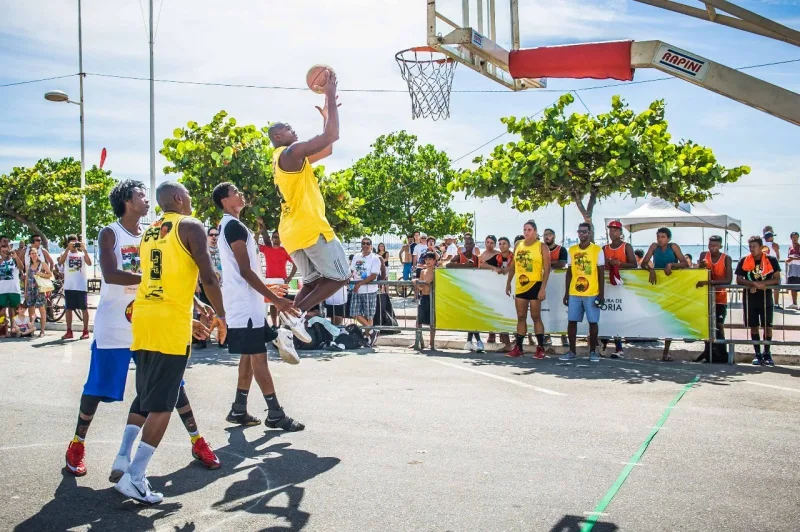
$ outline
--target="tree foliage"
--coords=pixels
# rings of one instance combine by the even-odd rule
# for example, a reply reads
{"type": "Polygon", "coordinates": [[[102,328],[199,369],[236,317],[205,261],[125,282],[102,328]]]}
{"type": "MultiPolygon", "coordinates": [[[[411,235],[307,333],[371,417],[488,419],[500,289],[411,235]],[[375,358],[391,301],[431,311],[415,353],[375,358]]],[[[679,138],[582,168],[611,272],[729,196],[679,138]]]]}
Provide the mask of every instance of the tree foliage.
{"type": "MultiPolygon", "coordinates": [[[[0,232],[13,237],[26,238],[31,233],[38,233],[50,240],[55,239],[59,241],[68,234],[80,234],[80,206],[81,202],[80,173],[80,161],[68,157],[60,160],[42,159],[30,168],[16,167],[8,174],[0,176],[0,232]]],[[[102,227],[113,221],[114,217],[108,201],[108,194],[116,183],[109,171],[94,166],[86,170],[87,224],[87,238],[94,240],[102,227]]]]}
{"type": "Polygon", "coordinates": [[[371,147],[372,152],[360,159],[350,168],[341,172],[351,184],[351,194],[364,199],[366,203],[360,215],[367,234],[387,233],[406,234],[421,230],[434,235],[465,232],[472,227],[472,215],[458,215],[449,206],[451,195],[448,189],[456,174],[446,153],[438,150],[431,144],[418,145],[416,136],[401,131],[378,137],[371,147]]]}
{"type": "Polygon", "coordinates": [[[665,104],[663,100],[653,101],[647,110],[636,115],[618,95],[613,97],[611,111],[597,116],[575,113],[568,116],[564,109],[575,100],[571,94],[565,94],[537,120],[510,116],[502,119],[508,131],[521,137],[519,141],[496,146],[489,157],[474,159],[480,165],[475,171],[465,171],[458,175],[451,187],[477,197],[497,196],[503,202],[511,199],[513,207],[521,211],[530,211],[556,203],[563,206],[574,202],[586,221],[591,223],[593,209],[599,200],[620,192],[638,198],[649,194],[675,203],[683,202],[690,203],[705,201],[711,197],[711,191],[717,184],[735,182],[740,176],[751,172],[747,166],[726,168],[718,163],[711,149],[685,139],[673,144],[665,118],[665,104]]]}
{"type": "MultiPolygon", "coordinates": [[[[217,184],[228,181],[234,184],[245,193],[250,206],[241,213],[244,223],[252,228],[257,227],[256,218],[261,218],[267,228],[277,228],[280,217],[280,201],[273,177],[272,159],[273,149],[268,138],[266,127],[259,129],[252,125],[238,126],[235,118],[229,117],[225,111],[219,111],[209,124],[201,125],[191,120],[184,128],[175,128],[172,137],[164,140],[160,152],[171,164],[163,169],[166,174],[181,174],[180,181],[192,195],[196,218],[215,225],[222,218],[222,211],[213,204],[212,191],[217,184]]],[[[316,166],[315,173],[320,180],[320,188],[326,203],[328,219],[336,232],[346,237],[354,232],[359,233],[359,221],[356,215],[360,201],[350,195],[341,177],[324,176],[324,166],[316,166]]]]}

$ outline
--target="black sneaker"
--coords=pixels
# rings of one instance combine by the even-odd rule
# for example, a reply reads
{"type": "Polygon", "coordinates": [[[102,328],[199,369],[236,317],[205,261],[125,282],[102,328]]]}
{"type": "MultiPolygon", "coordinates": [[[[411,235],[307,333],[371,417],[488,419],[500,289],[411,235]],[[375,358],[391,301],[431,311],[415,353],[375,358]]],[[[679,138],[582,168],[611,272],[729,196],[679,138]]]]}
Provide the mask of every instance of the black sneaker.
{"type": "Polygon", "coordinates": [[[232,409],[229,413],[226,418],[227,422],[244,426],[255,426],[261,424],[261,420],[251,415],[245,411],[243,412],[237,412],[232,409]]]}
{"type": "Polygon", "coordinates": [[[752,361],[752,365],[761,365],[765,362],[764,361],[760,353],[759,354],[755,354],[755,355],[752,361]]]}
{"type": "Polygon", "coordinates": [[[775,365],[770,353],[765,353],[763,357],[764,363],[766,365],[772,367],[775,365]]]}

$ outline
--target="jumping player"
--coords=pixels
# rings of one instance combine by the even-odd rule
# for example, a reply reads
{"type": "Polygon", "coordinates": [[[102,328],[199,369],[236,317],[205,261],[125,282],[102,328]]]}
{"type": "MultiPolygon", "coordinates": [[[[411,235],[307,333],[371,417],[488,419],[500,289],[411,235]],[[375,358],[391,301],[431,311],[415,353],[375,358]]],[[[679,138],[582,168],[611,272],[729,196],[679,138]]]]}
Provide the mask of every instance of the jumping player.
{"type": "MultiPolygon", "coordinates": [[[[109,195],[109,201],[118,220],[102,229],[99,234],[99,256],[102,278],[100,299],[96,314],[89,372],[83,391],[75,434],[66,451],[66,470],[76,476],[86,475],[84,440],[100,402],[115,402],[123,400],[129,366],[132,356],[130,348],[132,337],[130,319],[136,290],[141,280],[139,250],[141,235],[140,219],[148,213],[149,206],[142,182],[131,180],[124,180],[117,184],[109,195]]],[[[219,461],[211,448],[200,435],[185,391],[181,385],[178,412],[190,434],[193,456],[210,469],[219,468],[219,461]]],[[[116,483],[128,467],[131,448],[146,418],[131,410],[123,436],[122,446],[112,468],[110,480],[116,483]]]]}
{"type": "Polygon", "coordinates": [[[347,283],[350,276],[350,268],[342,245],[325,217],[325,206],[317,178],[311,165],[332,153],[332,144],[339,139],[339,118],[336,97],[337,80],[335,74],[330,70],[328,80],[323,89],[326,99],[324,107],[320,110],[324,123],[323,132],[307,141],[299,141],[296,132],[286,123],[277,123],[270,127],[268,134],[275,148],[273,157],[274,179],[281,197],[281,216],[279,231],[283,244],[301,273],[303,286],[295,298],[295,306],[303,312],[300,316],[292,316],[284,312],[280,314],[282,319],[302,342],[311,342],[310,337],[304,327],[304,314],[338,291],[340,287],[347,283]]]}
{"type": "Polygon", "coordinates": [[[157,189],[157,201],[164,214],[145,231],[140,244],[141,281],[136,293],[132,318],[132,340],[130,348],[137,356],[136,381],[137,395],[130,409],[146,419],[142,427],[142,437],[135,456],[115,487],[121,493],[144,504],[156,504],[163,500],[163,495],[152,491],[145,476],[147,466],[168,427],[172,411],[186,396],[180,392],[183,376],[190,353],[193,328],[207,336],[208,331],[201,323],[192,319],[192,306],[198,275],[208,298],[217,313],[218,336],[220,343],[224,343],[227,330],[224,307],[218,279],[209,254],[206,231],[201,223],[190,216],[192,210],[191,199],[186,189],[176,182],[163,182],[157,189]]]}
{"type": "Polygon", "coordinates": [[[528,220],[523,227],[523,237],[516,245],[514,251],[514,259],[510,264],[506,289],[506,294],[512,296],[512,282],[516,278],[514,294],[517,317],[517,325],[514,349],[505,356],[512,357],[520,357],[523,353],[523,341],[527,331],[527,316],[529,312],[534,323],[534,330],[538,344],[534,358],[539,359],[545,358],[544,343],[544,325],[541,318],[541,305],[546,297],[546,288],[551,269],[549,257],[550,252],[546,244],[539,240],[536,225],[533,220],[528,220]]]}

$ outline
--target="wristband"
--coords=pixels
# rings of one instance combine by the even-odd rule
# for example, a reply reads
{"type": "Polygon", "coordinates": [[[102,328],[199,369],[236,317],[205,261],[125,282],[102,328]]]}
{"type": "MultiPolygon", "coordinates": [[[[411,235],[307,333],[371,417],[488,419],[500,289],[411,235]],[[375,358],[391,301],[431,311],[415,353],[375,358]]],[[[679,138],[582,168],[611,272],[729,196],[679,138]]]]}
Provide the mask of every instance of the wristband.
{"type": "Polygon", "coordinates": [[[216,316],[217,319],[221,321],[226,321],[226,320],[225,316],[216,316]]]}

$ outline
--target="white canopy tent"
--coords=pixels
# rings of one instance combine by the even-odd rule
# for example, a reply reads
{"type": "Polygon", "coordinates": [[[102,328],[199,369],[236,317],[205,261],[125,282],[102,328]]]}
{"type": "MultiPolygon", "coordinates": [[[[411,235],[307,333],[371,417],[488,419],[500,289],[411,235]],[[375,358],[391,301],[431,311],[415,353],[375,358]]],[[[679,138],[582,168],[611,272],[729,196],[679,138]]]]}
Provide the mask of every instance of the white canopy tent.
{"type": "MultiPolygon", "coordinates": [[[[713,228],[725,230],[724,250],[728,250],[728,232],[730,231],[741,234],[741,221],[725,214],[716,213],[704,204],[682,204],[678,206],[659,198],[654,198],[634,210],[627,215],[620,218],[605,218],[606,226],[613,220],[619,220],[627,231],[632,234],[639,231],[664,227],[680,227],[713,228]]],[[[741,256],[741,236],[739,239],[741,256]]]]}

